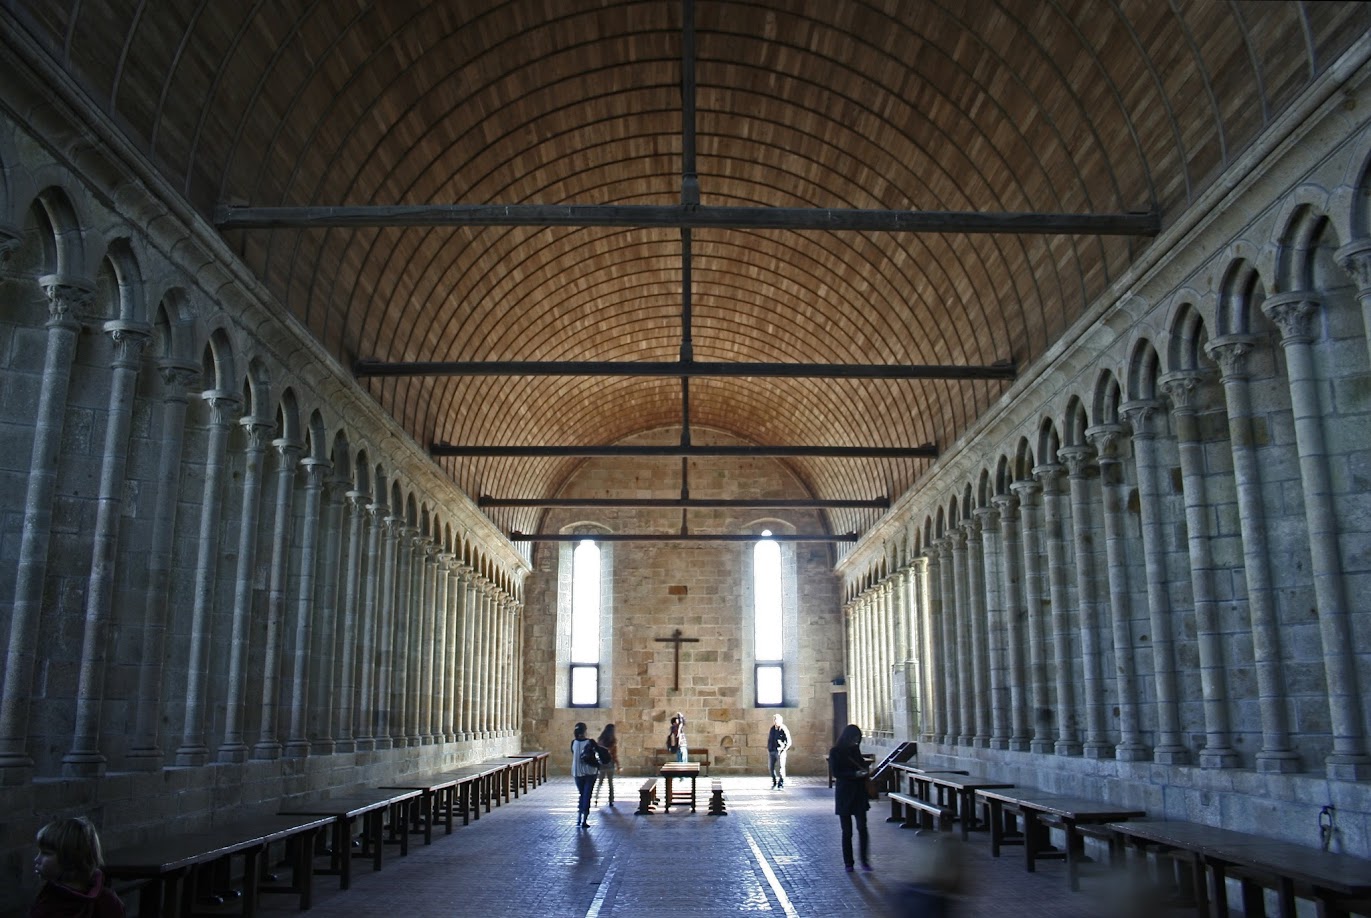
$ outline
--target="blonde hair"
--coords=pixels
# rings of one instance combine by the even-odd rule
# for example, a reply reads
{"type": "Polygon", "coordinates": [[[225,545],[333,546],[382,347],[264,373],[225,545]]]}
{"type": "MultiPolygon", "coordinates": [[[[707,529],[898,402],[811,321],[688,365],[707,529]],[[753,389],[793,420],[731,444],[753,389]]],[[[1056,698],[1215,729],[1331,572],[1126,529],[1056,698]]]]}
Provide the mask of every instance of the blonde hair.
{"type": "Polygon", "coordinates": [[[103,855],[98,834],[94,826],[85,818],[75,817],[54,820],[41,828],[36,835],[36,843],[40,849],[51,851],[56,855],[62,876],[88,882],[103,864],[103,855]]]}

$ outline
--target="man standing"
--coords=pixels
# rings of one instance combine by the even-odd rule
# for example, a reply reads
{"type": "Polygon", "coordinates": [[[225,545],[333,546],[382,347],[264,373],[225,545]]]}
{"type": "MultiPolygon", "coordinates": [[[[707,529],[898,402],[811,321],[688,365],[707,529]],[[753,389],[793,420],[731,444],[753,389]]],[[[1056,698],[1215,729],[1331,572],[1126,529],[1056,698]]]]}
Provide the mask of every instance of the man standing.
{"type": "Polygon", "coordinates": [[[773,724],[769,731],[767,746],[769,755],[770,773],[772,780],[772,789],[783,788],[786,774],[786,753],[791,744],[791,736],[780,714],[775,714],[773,720],[773,724]]]}

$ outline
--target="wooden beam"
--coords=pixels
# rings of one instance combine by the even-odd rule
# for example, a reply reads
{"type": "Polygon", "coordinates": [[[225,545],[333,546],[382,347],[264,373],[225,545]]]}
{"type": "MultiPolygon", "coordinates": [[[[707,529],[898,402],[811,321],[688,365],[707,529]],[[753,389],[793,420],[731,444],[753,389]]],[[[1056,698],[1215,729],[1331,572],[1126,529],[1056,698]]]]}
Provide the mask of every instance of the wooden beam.
{"type": "Polygon", "coordinates": [[[868,231],[902,233],[931,233],[1156,236],[1161,228],[1158,212],[1090,213],[929,211],[772,207],[726,207],[701,205],[469,204],[249,206],[219,204],[214,210],[214,221],[219,230],[467,226],[604,227],[789,230],[796,231],[868,231]]]}
{"type": "Polygon", "coordinates": [[[718,458],[867,458],[890,459],[936,458],[939,450],[932,444],[914,447],[790,446],[743,445],[737,446],[663,445],[631,446],[627,445],[475,446],[434,443],[429,446],[430,455],[437,457],[501,458],[506,457],[543,458],[584,457],[595,458],[657,457],[718,458]]]}
{"type": "Polygon", "coordinates": [[[355,377],[466,376],[551,376],[730,377],[780,378],[1014,380],[1017,367],[1010,361],[987,366],[957,365],[751,363],[685,361],[638,362],[620,361],[441,361],[387,362],[371,359],[359,359],[352,364],[355,377]]]}
{"type": "Polygon", "coordinates": [[[888,497],[868,500],[816,499],[716,499],[682,498],[500,498],[483,495],[477,501],[478,506],[484,508],[548,508],[559,509],[582,508],[624,508],[639,509],[662,508],[711,509],[782,509],[805,510],[856,509],[888,510],[892,503],[888,497]]]}

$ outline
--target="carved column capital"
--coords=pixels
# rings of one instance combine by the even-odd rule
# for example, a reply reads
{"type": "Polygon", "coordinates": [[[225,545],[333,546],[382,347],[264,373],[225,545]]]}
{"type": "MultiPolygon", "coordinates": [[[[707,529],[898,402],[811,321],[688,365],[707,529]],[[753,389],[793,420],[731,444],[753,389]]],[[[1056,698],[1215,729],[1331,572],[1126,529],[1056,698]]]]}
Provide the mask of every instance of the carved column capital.
{"type": "Polygon", "coordinates": [[[1057,491],[1059,479],[1067,471],[1063,465],[1053,462],[1049,462],[1033,467],[1032,474],[1039,483],[1044,494],[1053,494],[1057,491]]]}
{"type": "Polygon", "coordinates": [[[203,400],[209,405],[211,412],[210,426],[227,429],[228,425],[232,422],[241,405],[241,401],[236,394],[220,390],[210,390],[202,393],[203,400]]]}
{"type": "Polygon", "coordinates": [[[345,498],[353,509],[354,513],[359,513],[369,512],[369,505],[370,495],[364,491],[354,490],[349,490],[344,493],[345,498]]]}
{"type": "Polygon", "coordinates": [[[287,438],[276,438],[272,443],[283,463],[287,465],[293,465],[303,451],[303,444],[287,438]]]}
{"type": "Polygon", "coordinates": [[[1058,458],[1066,465],[1069,477],[1075,479],[1087,477],[1095,456],[1094,451],[1091,447],[1084,445],[1061,446],[1058,450],[1058,458]]]}
{"type": "Polygon", "coordinates": [[[1127,433],[1127,429],[1124,425],[1116,423],[1098,425],[1088,428],[1084,432],[1097,454],[1099,463],[1103,465],[1116,463],[1120,461],[1119,450],[1119,444],[1127,433]]]}
{"type": "Polygon", "coordinates": [[[1206,353],[1219,364],[1222,382],[1245,380],[1248,376],[1247,357],[1255,348],[1258,339],[1254,336],[1235,334],[1214,338],[1206,346],[1206,353]]]}
{"type": "Polygon", "coordinates": [[[1357,285],[1359,292],[1371,293],[1371,239],[1357,239],[1335,250],[1335,258],[1357,285]]]}
{"type": "MultiPolygon", "coordinates": [[[[1000,514],[999,507],[993,505],[988,507],[980,507],[973,511],[977,526],[983,532],[988,532],[998,526],[1000,514]]],[[[994,498],[991,503],[994,504],[994,498]]]]}
{"type": "Polygon", "coordinates": [[[1041,492],[1042,488],[1040,483],[1035,478],[1016,480],[1009,485],[1010,489],[1017,497],[1021,507],[1031,502],[1034,496],[1041,492]]]}
{"type": "Polygon", "coordinates": [[[0,276],[7,276],[11,274],[14,254],[18,251],[22,243],[22,237],[18,228],[8,224],[0,224],[0,276]]]}
{"type": "Polygon", "coordinates": [[[1201,388],[1207,374],[1199,370],[1184,370],[1166,374],[1159,378],[1158,383],[1172,404],[1172,412],[1178,415],[1195,414],[1201,407],[1201,388]]]}
{"type": "Polygon", "coordinates": [[[1282,336],[1281,342],[1283,346],[1295,343],[1308,344],[1314,340],[1314,322],[1320,307],[1318,299],[1309,293],[1287,293],[1270,296],[1261,304],[1262,311],[1281,330],[1282,336]]]}
{"type": "Polygon", "coordinates": [[[992,498],[992,502],[999,513],[1001,521],[1010,522],[1017,518],[1020,502],[1020,498],[1014,493],[1008,494],[997,494],[992,498]]]}
{"type": "Polygon", "coordinates": [[[255,416],[247,415],[238,421],[247,438],[247,450],[254,452],[264,451],[268,443],[268,439],[275,431],[275,425],[263,421],[255,416]]]}
{"type": "Polygon", "coordinates": [[[109,334],[114,345],[115,353],[111,365],[115,369],[133,369],[137,367],[144,347],[151,338],[151,329],[143,324],[115,321],[105,322],[104,331],[109,334]]]}
{"type": "Polygon", "coordinates": [[[89,311],[94,297],[94,285],[84,280],[53,275],[45,275],[39,279],[39,284],[42,288],[49,304],[49,324],[73,325],[78,324],[81,316],[89,311]]]}
{"type": "Polygon", "coordinates": [[[1159,399],[1139,399],[1124,402],[1120,406],[1121,413],[1125,416],[1132,431],[1132,437],[1136,440],[1152,440],[1158,435],[1159,422],[1165,409],[1165,403],[1159,399]]]}

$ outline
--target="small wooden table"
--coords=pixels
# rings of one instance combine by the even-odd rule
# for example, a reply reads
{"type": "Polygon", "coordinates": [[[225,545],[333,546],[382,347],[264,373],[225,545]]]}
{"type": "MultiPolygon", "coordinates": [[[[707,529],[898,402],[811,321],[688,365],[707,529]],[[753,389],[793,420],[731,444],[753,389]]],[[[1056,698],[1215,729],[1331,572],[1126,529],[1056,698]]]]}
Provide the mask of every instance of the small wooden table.
{"type": "Polygon", "coordinates": [[[1083,843],[1078,827],[1083,824],[1098,825],[1145,816],[1146,812],[1133,807],[1050,793],[1032,788],[980,789],[977,794],[988,803],[993,855],[998,857],[1001,845],[1020,842],[1015,839],[1006,839],[1004,833],[1005,812],[1018,814],[1023,820],[1022,840],[1027,871],[1034,872],[1037,859],[1059,856],[1066,861],[1068,885],[1073,891],[1079,889],[1078,865],[1083,856],[1083,843]],[[1065,837],[1064,852],[1058,852],[1051,849],[1047,841],[1047,824],[1057,824],[1063,829],[1065,837]]]}
{"type": "Polygon", "coordinates": [[[1197,915],[1210,915],[1208,879],[1211,875],[1215,914],[1228,915],[1226,878],[1230,866],[1248,875],[1241,879],[1245,915],[1264,915],[1264,897],[1260,885],[1253,881],[1252,875],[1268,879],[1276,890],[1281,918],[1296,918],[1296,897],[1305,897],[1316,901],[1318,914],[1330,918],[1344,918],[1349,912],[1342,900],[1371,897],[1371,860],[1197,823],[1144,820],[1112,823],[1107,826],[1124,845],[1130,842],[1139,848],[1152,847],[1168,855],[1177,852],[1188,856],[1196,870],[1193,887],[1197,915]]]}
{"type": "Polygon", "coordinates": [[[696,811],[696,782],[700,772],[700,764],[693,762],[669,763],[662,765],[659,773],[665,783],[665,792],[663,800],[663,812],[669,812],[670,806],[689,804],[692,813],[696,811]],[[674,780],[690,778],[690,788],[688,794],[683,790],[674,789],[674,780]]]}

